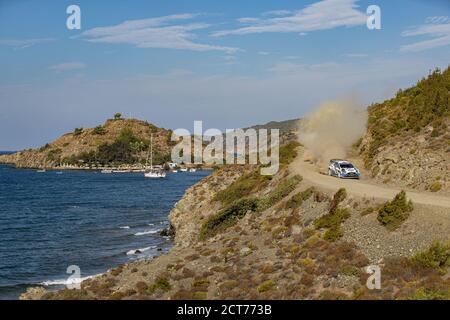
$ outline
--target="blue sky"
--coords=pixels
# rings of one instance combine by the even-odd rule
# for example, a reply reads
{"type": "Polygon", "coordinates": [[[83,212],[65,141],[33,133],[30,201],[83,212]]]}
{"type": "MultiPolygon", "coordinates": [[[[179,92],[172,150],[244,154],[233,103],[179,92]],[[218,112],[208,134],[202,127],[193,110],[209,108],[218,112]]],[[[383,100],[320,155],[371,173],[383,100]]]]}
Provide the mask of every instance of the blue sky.
{"type": "Polygon", "coordinates": [[[426,0],[367,1],[363,0],[265,1],[250,0],[144,1],[50,1],[0,0],[0,150],[14,150],[39,146],[76,127],[92,127],[102,122],[116,112],[121,112],[126,116],[144,119],[166,128],[192,128],[194,120],[203,120],[206,128],[226,129],[304,116],[321,102],[357,93],[363,106],[391,97],[399,88],[411,85],[436,67],[445,68],[450,62],[450,3],[445,0],[426,0]],[[66,25],[66,7],[75,3],[81,7],[81,30],[67,30],[66,25]],[[373,3],[381,8],[382,30],[369,30],[366,26],[366,8],[373,3]]]}

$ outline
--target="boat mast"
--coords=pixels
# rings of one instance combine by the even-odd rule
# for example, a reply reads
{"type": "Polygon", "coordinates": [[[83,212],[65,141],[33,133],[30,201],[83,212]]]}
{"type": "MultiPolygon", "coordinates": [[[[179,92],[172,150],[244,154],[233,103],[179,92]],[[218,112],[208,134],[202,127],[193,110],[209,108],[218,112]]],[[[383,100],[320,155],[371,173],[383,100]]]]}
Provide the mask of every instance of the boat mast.
{"type": "Polygon", "coordinates": [[[151,157],[150,160],[151,161],[150,164],[150,168],[153,169],[153,153],[152,149],[153,139],[153,134],[151,134],[150,150],[151,157]]]}

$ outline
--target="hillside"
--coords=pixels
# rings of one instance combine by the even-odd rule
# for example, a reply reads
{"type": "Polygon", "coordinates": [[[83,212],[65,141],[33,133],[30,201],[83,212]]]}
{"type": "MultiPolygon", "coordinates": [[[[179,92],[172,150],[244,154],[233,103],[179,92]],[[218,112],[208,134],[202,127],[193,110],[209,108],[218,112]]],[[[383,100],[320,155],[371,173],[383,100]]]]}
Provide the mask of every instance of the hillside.
{"type": "Polygon", "coordinates": [[[84,167],[126,164],[133,164],[137,162],[144,162],[147,156],[151,134],[153,137],[154,159],[156,163],[169,159],[170,155],[170,138],[171,132],[140,120],[119,118],[107,120],[104,124],[93,128],[77,128],[72,132],[66,134],[38,149],[31,149],[18,152],[14,154],[0,156],[0,162],[13,164],[20,168],[43,168],[66,167],[84,167]]]}
{"type": "Polygon", "coordinates": [[[429,190],[435,192],[450,191],[450,183],[448,174],[450,167],[450,67],[443,71],[435,70],[428,77],[421,80],[414,86],[405,90],[400,90],[394,98],[369,107],[368,129],[359,147],[360,152],[364,159],[366,168],[370,170],[372,176],[383,183],[400,185],[422,190],[429,190]]]}
{"type": "Polygon", "coordinates": [[[99,277],[83,282],[80,290],[64,290],[49,293],[43,288],[31,288],[21,299],[450,299],[450,279],[446,276],[450,262],[450,245],[435,240],[448,241],[449,220],[445,212],[438,208],[428,207],[425,215],[422,206],[408,201],[401,193],[390,202],[371,198],[353,196],[344,189],[329,191],[314,185],[297,173],[296,152],[303,152],[303,148],[292,142],[282,147],[282,168],[276,175],[270,178],[259,175],[257,166],[225,166],[190,188],[172,210],[169,217],[175,237],[172,251],[147,261],[137,261],[117,267],[99,277]],[[363,269],[370,264],[380,265],[382,269],[382,290],[369,290],[365,285],[368,275],[363,269]],[[395,207],[395,217],[389,213],[395,207]]]}

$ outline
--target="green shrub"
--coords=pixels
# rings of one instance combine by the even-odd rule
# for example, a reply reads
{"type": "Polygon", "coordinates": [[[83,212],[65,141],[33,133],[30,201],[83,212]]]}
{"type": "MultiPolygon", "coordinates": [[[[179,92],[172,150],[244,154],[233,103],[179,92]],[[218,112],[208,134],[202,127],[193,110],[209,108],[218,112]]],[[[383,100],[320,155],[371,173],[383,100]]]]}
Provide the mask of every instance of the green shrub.
{"type": "Polygon", "coordinates": [[[195,292],[193,292],[192,295],[192,299],[197,300],[206,300],[207,298],[207,292],[199,291],[195,292]]]}
{"type": "Polygon", "coordinates": [[[442,185],[439,181],[436,181],[432,183],[430,187],[430,191],[433,192],[438,192],[440,189],[441,191],[442,185]]]}
{"type": "Polygon", "coordinates": [[[313,194],[315,190],[314,187],[310,187],[305,190],[296,194],[289,199],[286,203],[286,208],[291,209],[297,208],[301,206],[303,202],[310,198],[313,194]]]}
{"type": "Polygon", "coordinates": [[[219,201],[226,205],[229,205],[237,200],[247,196],[262,189],[267,185],[271,178],[270,176],[264,176],[260,174],[259,169],[256,169],[250,173],[243,176],[239,178],[224,190],[220,191],[215,195],[214,200],[219,201]]]}
{"type": "Polygon", "coordinates": [[[46,144],[38,149],[40,150],[38,151],[42,152],[49,148],[50,148],[50,144],[46,143],[48,144],[46,144]]]}
{"type": "Polygon", "coordinates": [[[216,234],[221,231],[222,231],[235,224],[237,220],[245,216],[248,211],[255,211],[258,207],[258,199],[254,198],[245,198],[235,202],[226,208],[222,210],[218,213],[212,216],[205,221],[200,230],[199,238],[203,240],[216,234]]]}
{"type": "Polygon", "coordinates": [[[409,216],[409,213],[413,210],[413,206],[412,202],[407,200],[405,191],[402,191],[398,194],[397,194],[393,200],[384,204],[378,211],[377,219],[381,224],[385,226],[390,230],[394,230],[400,226],[409,216]]]}
{"type": "Polygon", "coordinates": [[[200,231],[199,238],[203,240],[216,234],[232,226],[248,212],[261,212],[271,207],[278,202],[291,193],[302,179],[298,174],[288,179],[281,181],[277,187],[265,197],[260,199],[254,197],[241,199],[248,193],[243,193],[239,198],[238,195],[237,190],[243,190],[247,188],[240,188],[241,185],[247,185],[249,178],[240,181],[234,186],[230,186],[232,191],[229,193],[223,193],[219,197],[224,203],[228,203],[232,199],[236,198],[241,200],[236,200],[218,213],[207,219],[207,220],[202,226],[200,231]]]}
{"type": "Polygon", "coordinates": [[[447,269],[450,265],[450,242],[443,245],[440,241],[436,241],[426,250],[418,253],[412,257],[412,261],[415,265],[426,268],[430,268],[435,269],[444,274],[447,273],[447,269]]]}
{"type": "Polygon", "coordinates": [[[410,300],[450,300],[450,289],[446,291],[437,291],[426,288],[418,288],[409,299],[410,300]]]}
{"type": "Polygon", "coordinates": [[[259,212],[263,211],[271,207],[278,202],[291,193],[295,189],[299,182],[301,182],[303,178],[299,174],[292,177],[279,183],[279,185],[267,196],[259,200],[258,207],[259,212]]]}
{"type": "Polygon", "coordinates": [[[96,127],[93,130],[93,134],[98,135],[102,135],[106,133],[106,131],[103,126],[100,125],[96,127]]]}
{"type": "Polygon", "coordinates": [[[273,280],[268,280],[264,282],[257,287],[257,291],[260,293],[261,293],[272,290],[276,289],[276,286],[273,280]]]}
{"type": "Polygon", "coordinates": [[[348,276],[354,276],[358,277],[362,274],[361,269],[355,266],[351,265],[344,265],[339,269],[339,273],[348,276]]]}
{"type": "Polygon", "coordinates": [[[205,279],[197,279],[193,281],[192,286],[192,290],[199,291],[207,291],[210,283],[209,280],[205,279]]]}
{"type": "Polygon", "coordinates": [[[314,226],[318,229],[327,229],[324,235],[324,239],[328,241],[333,242],[337,240],[343,236],[343,232],[341,228],[341,224],[350,217],[350,211],[348,208],[342,209],[344,208],[337,208],[334,213],[329,213],[319,218],[314,221],[314,226]]]}
{"type": "Polygon", "coordinates": [[[337,209],[339,204],[347,197],[347,193],[345,188],[340,188],[335,194],[330,204],[329,213],[334,213],[337,209]]]}
{"type": "Polygon", "coordinates": [[[160,290],[165,292],[169,291],[172,287],[167,278],[163,277],[158,277],[153,284],[148,287],[147,292],[150,294],[152,294],[158,290],[160,290]]]}
{"type": "Polygon", "coordinates": [[[331,228],[336,226],[338,225],[347,219],[350,215],[349,209],[348,208],[344,209],[340,208],[339,209],[334,212],[336,213],[330,213],[323,216],[319,218],[314,221],[314,224],[317,229],[327,228],[331,228]]]}
{"type": "Polygon", "coordinates": [[[73,135],[76,136],[80,135],[83,131],[83,128],[75,128],[73,132],[73,135]]]}
{"type": "Polygon", "coordinates": [[[49,151],[47,154],[47,160],[51,162],[59,161],[60,159],[60,155],[62,152],[62,150],[58,148],[59,149],[54,149],[49,151]]]}
{"type": "Polygon", "coordinates": [[[283,166],[290,164],[296,158],[297,154],[297,147],[300,146],[300,143],[296,141],[291,141],[286,144],[279,147],[279,158],[280,164],[283,166]]]}

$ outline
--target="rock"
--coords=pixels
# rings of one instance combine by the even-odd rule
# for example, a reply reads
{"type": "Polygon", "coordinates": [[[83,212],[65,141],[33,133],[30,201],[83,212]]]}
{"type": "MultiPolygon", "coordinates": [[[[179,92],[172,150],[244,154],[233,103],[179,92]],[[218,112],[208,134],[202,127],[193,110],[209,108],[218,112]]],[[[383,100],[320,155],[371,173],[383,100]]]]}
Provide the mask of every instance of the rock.
{"type": "Polygon", "coordinates": [[[246,256],[250,254],[253,251],[248,247],[243,247],[240,251],[240,255],[242,256],[246,256]]]}

